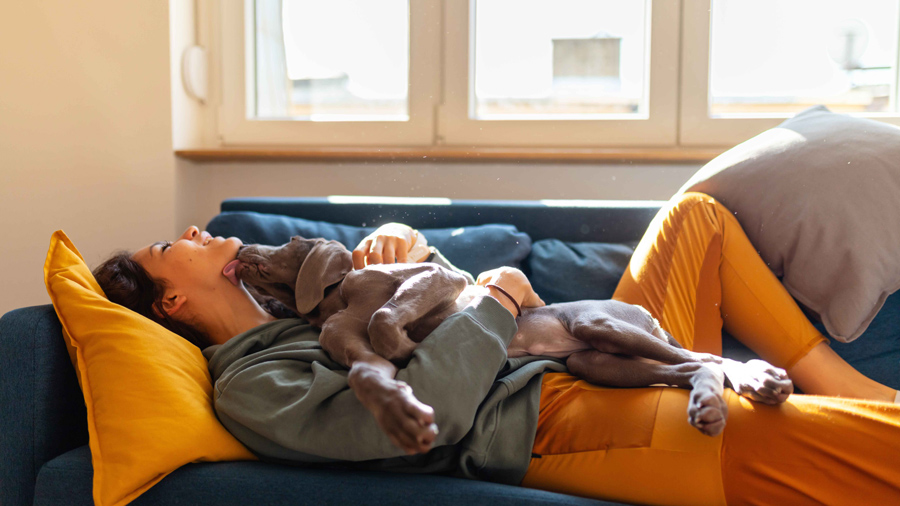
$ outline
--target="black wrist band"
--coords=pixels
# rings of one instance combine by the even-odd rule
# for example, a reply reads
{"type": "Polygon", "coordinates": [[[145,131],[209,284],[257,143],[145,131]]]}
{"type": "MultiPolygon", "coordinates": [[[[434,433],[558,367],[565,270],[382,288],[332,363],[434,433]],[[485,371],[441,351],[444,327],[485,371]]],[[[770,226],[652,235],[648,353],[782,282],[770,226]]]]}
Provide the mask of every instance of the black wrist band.
{"type": "Polygon", "coordinates": [[[521,309],[519,305],[516,301],[506,290],[495,284],[487,284],[486,287],[491,289],[491,287],[495,288],[508,298],[512,302],[516,308],[517,314],[516,318],[521,317],[521,309]]]}

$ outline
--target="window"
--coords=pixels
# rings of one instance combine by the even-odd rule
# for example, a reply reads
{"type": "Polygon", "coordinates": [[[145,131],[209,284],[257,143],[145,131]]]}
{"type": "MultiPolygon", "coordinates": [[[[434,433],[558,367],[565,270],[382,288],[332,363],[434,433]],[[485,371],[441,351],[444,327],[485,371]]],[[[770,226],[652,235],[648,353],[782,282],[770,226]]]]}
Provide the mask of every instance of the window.
{"type": "Polygon", "coordinates": [[[353,0],[299,0],[287,1],[257,0],[255,4],[255,71],[251,74],[255,81],[255,110],[253,116],[258,119],[293,119],[315,121],[409,121],[408,99],[409,53],[409,6],[407,0],[380,0],[376,2],[353,0]]]}
{"type": "Polygon", "coordinates": [[[649,5],[646,1],[616,2],[589,0],[556,0],[552,7],[544,0],[476,0],[474,16],[474,117],[481,120],[500,119],[538,120],[551,118],[574,119],[647,118],[646,86],[649,40],[649,5]]]}
{"type": "Polygon", "coordinates": [[[822,0],[759,0],[752,2],[713,0],[712,5],[710,59],[710,115],[716,117],[737,117],[776,113],[794,113],[818,104],[825,104],[834,111],[858,113],[871,112],[897,112],[896,95],[898,0],[858,0],[851,2],[829,2],[825,9],[822,0]]]}
{"type": "MultiPolygon", "coordinates": [[[[514,2],[518,9],[508,9],[507,37],[514,40],[513,44],[524,44],[523,40],[512,39],[518,30],[538,32],[529,38],[543,40],[544,80],[548,85],[552,82],[553,38],[591,40],[596,35],[607,38],[623,37],[622,44],[643,44],[643,69],[637,72],[645,77],[640,89],[634,96],[638,97],[636,110],[623,113],[609,110],[614,93],[593,92],[606,97],[606,108],[586,115],[584,109],[561,116],[559,109],[548,114],[531,114],[517,120],[483,108],[491,103],[477,98],[476,91],[486,94],[487,90],[477,88],[479,46],[485,54],[491,47],[491,38],[478,39],[478,26],[500,25],[496,16],[478,20],[479,4],[490,6],[510,3],[500,0],[445,1],[445,36],[443,96],[438,125],[438,140],[449,145],[478,146],[655,146],[674,145],[676,137],[677,68],[665,62],[677,61],[677,1],[629,1],[642,7],[631,11],[631,32],[619,31],[622,26],[606,26],[604,13],[622,12],[619,1],[587,0],[578,1],[534,0],[514,2]],[[557,10],[561,13],[553,15],[559,32],[538,28],[557,10]],[[575,20],[583,18],[592,19],[593,23],[582,26],[575,20]],[[628,34],[636,39],[623,40],[628,34]],[[480,112],[476,104],[483,106],[480,112]]],[[[528,69],[540,55],[527,55],[532,61],[518,64],[519,68],[528,69]]],[[[512,48],[507,48],[510,60],[514,58],[512,48]]],[[[587,72],[590,67],[582,66],[580,72],[587,72]]]]}
{"type": "Polygon", "coordinates": [[[595,0],[234,0],[210,3],[219,36],[221,107],[218,113],[219,134],[223,145],[406,146],[469,146],[626,147],[729,146],[746,139],[809,106],[824,103],[836,111],[865,115],[896,123],[898,114],[898,31],[900,0],[595,0]]]}
{"type": "Polygon", "coordinates": [[[307,0],[230,0],[226,2],[211,2],[212,20],[220,16],[221,77],[222,101],[218,116],[219,137],[224,145],[394,146],[431,145],[434,141],[434,117],[439,93],[440,59],[440,0],[330,0],[326,3],[307,0]]]}
{"type": "Polygon", "coordinates": [[[731,146],[775,126],[798,111],[817,104],[826,104],[832,111],[854,114],[899,124],[897,106],[898,0],[860,0],[853,2],[835,0],[683,0],[682,45],[679,141],[681,145],[731,146]]]}

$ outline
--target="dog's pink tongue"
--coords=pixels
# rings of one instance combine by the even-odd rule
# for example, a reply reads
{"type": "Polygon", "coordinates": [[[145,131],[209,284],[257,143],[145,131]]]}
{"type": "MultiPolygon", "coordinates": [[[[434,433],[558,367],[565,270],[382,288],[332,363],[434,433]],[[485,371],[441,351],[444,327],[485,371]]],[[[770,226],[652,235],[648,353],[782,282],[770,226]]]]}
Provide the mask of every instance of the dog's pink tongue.
{"type": "Polygon", "coordinates": [[[240,281],[237,274],[237,269],[240,264],[240,260],[236,259],[227,264],[223,269],[222,273],[230,282],[236,286],[240,286],[240,281]]]}

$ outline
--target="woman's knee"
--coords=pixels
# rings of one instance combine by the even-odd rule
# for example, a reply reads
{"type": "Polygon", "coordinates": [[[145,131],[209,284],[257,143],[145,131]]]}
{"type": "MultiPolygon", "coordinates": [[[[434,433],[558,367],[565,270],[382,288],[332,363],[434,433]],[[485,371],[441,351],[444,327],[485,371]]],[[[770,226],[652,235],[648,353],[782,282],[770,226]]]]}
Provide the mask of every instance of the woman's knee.
{"type": "Polygon", "coordinates": [[[699,219],[710,224],[719,231],[723,231],[730,225],[729,221],[737,222],[732,211],[712,196],[697,192],[687,192],[677,196],[670,202],[668,211],[667,220],[671,222],[681,222],[691,219],[699,219]]]}
{"type": "Polygon", "coordinates": [[[708,209],[712,212],[719,212],[722,210],[727,210],[720,202],[710,195],[698,192],[687,192],[677,196],[672,200],[670,214],[688,213],[698,206],[703,209],[708,209]]]}

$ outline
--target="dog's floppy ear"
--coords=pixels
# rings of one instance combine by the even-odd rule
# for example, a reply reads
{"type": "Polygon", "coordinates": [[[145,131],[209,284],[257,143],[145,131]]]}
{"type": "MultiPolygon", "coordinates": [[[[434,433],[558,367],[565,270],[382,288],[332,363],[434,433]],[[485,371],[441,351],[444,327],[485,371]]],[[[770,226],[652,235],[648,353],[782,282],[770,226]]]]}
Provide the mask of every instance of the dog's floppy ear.
{"type": "Polygon", "coordinates": [[[353,269],[352,254],[340,243],[336,241],[327,241],[315,245],[304,261],[298,273],[295,288],[297,310],[301,314],[311,313],[324,298],[324,292],[327,287],[340,281],[353,269]]]}

